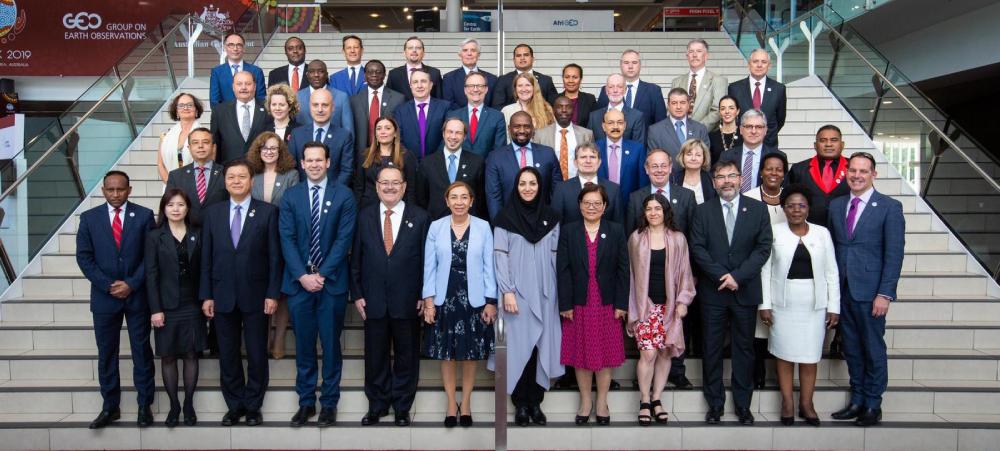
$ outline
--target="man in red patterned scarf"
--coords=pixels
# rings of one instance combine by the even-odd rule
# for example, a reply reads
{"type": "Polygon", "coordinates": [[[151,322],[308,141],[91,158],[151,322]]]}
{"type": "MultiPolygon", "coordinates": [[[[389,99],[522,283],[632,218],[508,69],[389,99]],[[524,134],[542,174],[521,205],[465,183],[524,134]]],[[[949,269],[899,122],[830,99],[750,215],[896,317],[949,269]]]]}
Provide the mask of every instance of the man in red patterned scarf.
{"type": "Polygon", "coordinates": [[[828,124],[818,128],[814,145],[816,155],[806,160],[793,164],[786,178],[788,184],[798,184],[804,187],[810,198],[810,209],[807,221],[814,224],[826,224],[828,212],[828,204],[831,199],[847,194],[850,190],[846,182],[847,161],[842,155],[844,147],[841,130],[836,125],[828,124]]]}

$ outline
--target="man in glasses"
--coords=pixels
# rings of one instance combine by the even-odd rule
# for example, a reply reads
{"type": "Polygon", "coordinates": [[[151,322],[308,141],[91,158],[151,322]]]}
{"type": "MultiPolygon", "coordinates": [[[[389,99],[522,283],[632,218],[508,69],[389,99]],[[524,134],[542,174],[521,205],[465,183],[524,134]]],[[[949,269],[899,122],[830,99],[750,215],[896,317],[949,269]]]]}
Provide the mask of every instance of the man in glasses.
{"type": "Polygon", "coordinates": [[[762,48],[758,48],[751,53],[749,60],[749,76],[729,84],[728,89],[728,95],[734,97],[742,110],[756,109],[762,111],[767,117],[767,132],[763,142],[769,146],[778,147],[778,133],[785,123],[786,109],[786,90],[785,85],[767,76],[771,63],[768,51],[762,48]]]}
{"type": "Polygon", "coordinates": [[[223,46],[226,54],[226,61],[212,69],[210,79],[210,105],[234,101],[236,97],[232,88],[234,75],[239,72],[244,71],[252,73],[256,88],[254,97],[261,98],[265,97],[265,81],[262,69],[243,60],[245,45],[245,40],[239,33],[231,32],[225,37],[223,46]]]}
{"type": "Polygon", "coordinates": [[[489,106],[497,76],[481,69],[477,64],[480,57],[480,46],[479,41],[473,38],[467,38],[462,42],[458,53],[462,66],[444,75],[442,90],[444,100],[451,102],[454,108],[459,108],[467,104],[466,86],[465,79],[471,72],[478,72],[484,76],[486,87],[482,90],[485,97],[484,103],[489,106]]]}
{"type": "Polygon", "coordinates": [[[742,174],[741,183],[738,188],[740,193],[744,193],[760,185],[761,181],[760,174],[761,163],[764,156],[771,154],[779,154],[784,156],[783,152],[774,147],[767,145],[764,141],[768,131],[767,119],[764,113],[756,109],[750,109],[742,114],[740,124],[740,132],[743,142],[741,147],[735,147],[723,152],[719,161],[730,161],[738,165],[741,169],[742,174]]]}
{"type": "Polygon", "coordinates": [[[499,111],[485,105],[491,87],[487,74],[480,72],[472,72],[464,76],[464,91],[462,97],[467,103],[447,113],[449,118],[457,118],[466,124],[465,147],[484,158],[492,151],[507,144],[506,131],[506,126],[503,114],[499,111]]]}

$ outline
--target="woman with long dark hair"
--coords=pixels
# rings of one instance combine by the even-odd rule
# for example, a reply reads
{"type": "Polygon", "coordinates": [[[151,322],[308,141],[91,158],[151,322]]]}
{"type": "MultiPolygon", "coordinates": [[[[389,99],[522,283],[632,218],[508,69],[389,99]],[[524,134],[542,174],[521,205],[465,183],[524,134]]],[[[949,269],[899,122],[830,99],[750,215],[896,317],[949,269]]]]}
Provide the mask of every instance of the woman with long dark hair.
{"type": "Polygon", "coordinates": [[[404,194],[403,202],[413,203],[417,186],[416,177],[418,162],[414,153],[409,151],[402,145],[398,123],[392,117],[381,117],[376,120],[373,133],[373,140],[355,171],[353,187],[359,210],[365,207],[379,202],[375,186],[378,174],[383,167],[395,167],[401,169],[405,181],[410,188],[404,194]]]}

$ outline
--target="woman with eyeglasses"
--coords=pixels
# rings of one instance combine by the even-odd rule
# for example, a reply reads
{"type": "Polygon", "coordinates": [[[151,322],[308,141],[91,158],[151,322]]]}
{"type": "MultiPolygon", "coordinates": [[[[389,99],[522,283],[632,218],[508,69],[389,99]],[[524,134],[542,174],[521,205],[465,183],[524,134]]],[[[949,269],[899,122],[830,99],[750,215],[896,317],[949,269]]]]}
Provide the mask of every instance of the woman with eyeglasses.
{"type": "Polygon", "coordinates": [[[375,185],[380,170],[384,167],[398,167],[403,173],[405,182],[410,189],[405,191],[403,201],[409,203],[415,202],[416,182],[418,163],[416,156],[402,145],[398,124],[392,117],[379,117],[376,122],[374,128],[374,139],[354,173],[353,187],[359,210],[365,207],[379,202],[375,185]]]}
{"type": "Polygon", "coordinates": [[[167,182],[169,172],[191,163],[192,159],[189,149],[188,136],[191,131],[202,126],[199,121],[204,111],[202,103],[194,95],[182,92],[175,97],[168,108],[171,119],[177,122],[166,132],[161,135],[157,155],[157,167],[159,176],[163,182],[167,182]]]}
{"type": "Polygon", "coordinates": [[[299,125],[295,118],[299,114],[300,108],[296,95],[286,83],[279,83],[268,88],[266,100],[264,106],[269,115],[265,124],[265,131],[269,131],[274,132],[281,137],[286,143],[289,139],[292,131],[299,125]]]}

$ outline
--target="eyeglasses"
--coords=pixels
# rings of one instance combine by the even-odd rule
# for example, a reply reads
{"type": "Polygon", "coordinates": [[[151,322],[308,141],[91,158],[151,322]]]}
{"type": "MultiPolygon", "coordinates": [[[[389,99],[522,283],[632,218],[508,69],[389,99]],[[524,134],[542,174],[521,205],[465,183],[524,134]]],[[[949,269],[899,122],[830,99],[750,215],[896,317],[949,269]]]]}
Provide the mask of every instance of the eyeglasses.
{"type": "Polygon", "coordinates": [[[484,89],[488,86],[484,84],[467,84],[463,87],[470,89],[484,89]]]}
{"type": "Polygon", "coordinates": [[[408,46],[404,49],[409,50],[423,50],[423,46],[408,46]]]}
{"type": "Polygon", "coordinates": [[[177,106],[178,109],[192,109],[195,107],[194,103],[178,103],[177,106]]]}
{"type": "Polygon", "coordinates": [[[591,209],[595,209],[600,208],[604,206],[604,202],[602,201],[598,201],[594,202],[590,201],[584,201],[579,204],[585,208],[591,209]]]}
{"type": "Polygon", "coordinates": [[[400,181],[381,180],[376,182],[382,187],[389,188],[389,187],[394,188],[398,188],[402,186],[406,182],[400,181]]]}
{"type": "Polygon", "coordinates": [[[724,175],[717,175],[713,176],[713,179],[717,181],[730,180],[736,180],[740,178],[740,174],[738,173],[730,173],[732,174],[724,175]]]}
{"type": "Polygon", "coordinates": [[[266,147],[261,147],[261,153],[266,153],[264,152],[271,153],[275,153],[279,151],[279,147],[277,146],[264,146],[266,147]]]}
{"type": "Polygon", "coordinates": [[[742,128],[749,130],[752,130],[761,131],[766,129],[766,125],[760,125],[744,124],[743,123],[742,128]]]}
{"type": "Polygon", "coordinates": [[[663,170],[671,169],[671,164],[649,164],[649,169],[654,170],[665,169],[663,170]]]}
{"type": "Polygon", "coordinates": [[[244,44],[240,43],[228,43],[224,45],[228,48],[244,48],[245,46],[244,44]]]}

